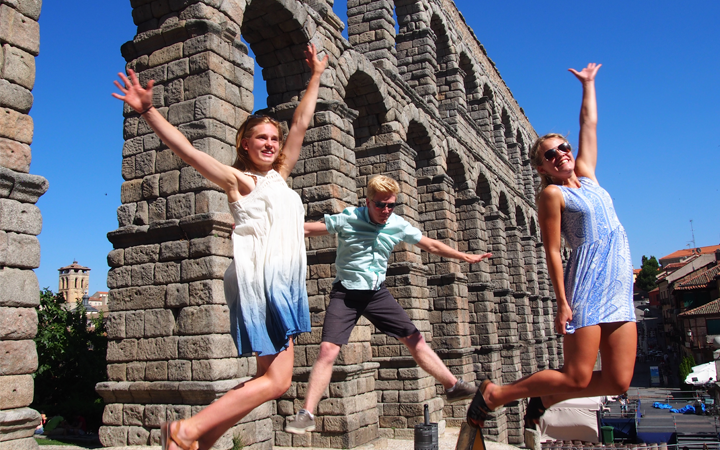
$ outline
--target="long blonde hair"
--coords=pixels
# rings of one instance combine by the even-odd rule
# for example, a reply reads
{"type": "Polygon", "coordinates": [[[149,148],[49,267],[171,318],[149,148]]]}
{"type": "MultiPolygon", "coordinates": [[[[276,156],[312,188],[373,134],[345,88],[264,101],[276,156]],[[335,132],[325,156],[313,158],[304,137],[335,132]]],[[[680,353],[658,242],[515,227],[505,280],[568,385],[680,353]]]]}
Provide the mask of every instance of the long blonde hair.
{"type": "Polygon", "coordinates": [[[279,171],[284,164],[285,156],[283,150],[285,136],[283,130],[278,121],[268,116],[252,114],[248,116],[244,122],[239,128],[236,135],[236,159],[232,166],[241,171],[260,171],[249,157],[248,153],[242,146],[242,140],[251,137],[253,129],[259,125],[268,123],[274,125],[277,129],[280,141],[279,148],[279,153],[272,165],[272,170],[279,171]]]}
{"type": "Polygon", "coordinates": [[[566,138],[566,137],[557,133],[549,133],[538,138],[531,147],[530,154],[530,158],[531,164],[535,169],[537,171],[541,181],[536,194],[536,201],[538,200],[541,193],[546,187],[554,183],[551,177],[546,174],[540,173],[538,169],[543,165],[545,159],[544,154],[539,151],[539,149],[543,142],[549,139],[557,138],[569,143],[566,138]]]}

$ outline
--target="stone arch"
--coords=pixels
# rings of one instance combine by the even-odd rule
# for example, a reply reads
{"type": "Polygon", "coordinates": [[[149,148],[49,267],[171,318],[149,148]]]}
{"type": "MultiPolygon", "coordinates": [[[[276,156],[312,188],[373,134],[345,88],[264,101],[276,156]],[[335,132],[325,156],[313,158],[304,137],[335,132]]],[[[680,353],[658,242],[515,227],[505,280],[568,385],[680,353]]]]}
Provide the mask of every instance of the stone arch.
{"type": "Polygon", "coordinates": [[[527,222],[526,217],[520,205],[517,205],[515,209],[515,220],[516,224],[522,235],[526,235],[528,233],[527,222]]]}
{"type": "Polygon", "coordinates": [[[477,123],[478,116],[477,112],[479,111],[483,96],[482,87],[478,76],[478,72],[472,60],[469,56],[466,51],[461,51],[459,58],[459,67],[463,76],[463,84],[465,96],[465,102],[467,110],[474,122],[477,123]]]}
{"type": "Polygon", "coordinates": [[[352,77],[358,73],[361,73],[372,80],[377,90],[380,95],[379,100],[383,104],[382,108],[386,111],[390,110],[393,102],[388,95],[388,88],[383,78],[369,59],[353,50],[348,50],[342,54],[338,60],[336,72],[335,88],[341,98],[346,98],[348,86],[352,77]]]}
{"type": "Polygon", "coordinates": [[[493,204],[494,197],[491,185],[487,176],[483,171],[480,171],[477,179],[476,186],[476,194],[482,201],[485,206],[489,206],[493,204]]]}
{"type": "Polygon", "coordinates": [[[457,76],[457,67],[455,51],[450,38],[449,28],[445,22],[443,15],[433,11],[430,22],[430,27],[434,35],[435,57],[437,66],[436,79],[436,89],[439,106],[457,96],[453,91],[452,84],[457,76]]]}
{"type": "Polygon", "coordinates": [[[316,23],[300,3],[290,0],[252,0],[247,4],[242,17],[240,32],[253,51],[257,63],[262,69],[262,74],[267,83],[268,107],[273,107],[283,103],[298,101],[309,77],[304,60],[304,51],[308,43],[312,42],[322,51],[324,42],[312,32],[316,27],[316,23]]]}
{"type": "Polygon", "coordinates": [[[492,137],[493,131],[493,118],[496,114],[495,97],[494,91],[488,83],[483,84],[482,96],[479,105],[476,123],[489,141],[495,143],[492,137]]]}
{"type": "Polygon", "coordinates": [[[507,194],[504,190],[499,193],[498,199],[498,210],[504,214],[508,218],[512,218],[512,205],[507,194]]]}
{"type": "Polygon", "coordinates": [[[450,149],[447,160],[447,174],[452,179],[456,191],[462,191],[468,188],[468,181],[467,164],[464,158],[454,149],[450,149]]]}
{"type": "Polygon", "coordinates": [[[406,138],[407,145],[416,152],[416,176],[419,179],[435,175],[438,171],[438,149],[434,144],[434,140],[428,129],[428,124],[426,121],[411,119],[407,127],[406,138]]]}

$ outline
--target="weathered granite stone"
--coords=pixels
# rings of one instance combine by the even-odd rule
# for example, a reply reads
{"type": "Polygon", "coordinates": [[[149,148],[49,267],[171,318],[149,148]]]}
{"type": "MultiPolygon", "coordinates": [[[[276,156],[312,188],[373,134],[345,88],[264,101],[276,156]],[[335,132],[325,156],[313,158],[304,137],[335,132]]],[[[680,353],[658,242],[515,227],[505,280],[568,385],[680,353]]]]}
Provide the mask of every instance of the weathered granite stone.
{"type": "Polygon", "coordinates": [[[0,108],[0,137],[2,137],[17,141],[28,145],[32,143],[34,127],[32,117],[18,112],[8,108],[0,108]]]}
{"type": "Polygon", "coordinates": [[[39,54],[39,46],[40,42],[39,35],[39,25],[36,20],[32,20],[8,5],[4,4],[0,4],[0,41],[5,42],[25,50],[35,56],[39,54]]]}
{"type": "MultiPolygon", "coordinates": [[[[9,108],[24,114],[29,113],[33,103],[33,98],[32,94],[28,89],[0,78],[0,107],[4,107],[9,108]]],[[[6,5],[0,5],[1,10],[6,5]]]]}
{"type": "Polygon", "coordinates": [[[29,172],[31,160],[31,153],[30,146],[21,142],[4,138],[0,138],[0,166],[16,171],[25,173],[29,172]]]}
{"type": "Polygon", "coordinates": [[[0,410],[4,410],[27,407],[32,402],[34,390],[33,379],[31,375],[27,374],[15,375],[0,376],[0,410]]]}
{"type": "Polygon", "coordinates": [[[11,339],[15,340],[26,339],[32,339],[36,336],[38,321],[37,312],[35,308],[0,307],[0,339],[11,339]]]}
{"type": "Polygon", "coordinates": [[[37,369],[38,359],[35,343],[31,338],[26,340],[0,340],[0,355],[3,355],[0,359],[0,376],[9,375],[20,375],[32,373],[37,369]]]}
{"type": "MultiPolygon", "coordinates": [[[[32,90],[35,79],[35,57],[27,52],[8,44],[4,44],[3,49],[4,55],[2,67],[2,77],[6,80],[32,90]]],[[[32,125],[32,121],[29,123],[32,125]]]]}
{"type": "Polygon", "coordinates": [[[23,203],[9,199],[0,199],[0,229],[13,232],[32,235],[36,235],[40,234],[42,227],[42,217],[39,208],[33,204],[23,203]]]}
{"type": "Polygon", "coordinates": [[[40,259],[40,247],[37,237],[23,234],[0,232],[0,263],[6,266],[28,269],[33,269],[39,267],[40,259]]]}

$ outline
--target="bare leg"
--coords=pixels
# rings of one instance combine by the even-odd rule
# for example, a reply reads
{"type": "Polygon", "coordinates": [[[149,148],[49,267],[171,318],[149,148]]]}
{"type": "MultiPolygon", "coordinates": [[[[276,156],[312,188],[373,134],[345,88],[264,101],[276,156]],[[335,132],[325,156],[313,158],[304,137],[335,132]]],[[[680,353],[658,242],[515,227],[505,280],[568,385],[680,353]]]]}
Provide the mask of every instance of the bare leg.
{"type": "Polygon", "coordinates": [[[600,324],[602,332],[600,351],[602,358],[602,371],[593,372],[589,385],[583,390],[573,394],[565,393],[546,396],[542,398],[544,406],[549,406],[571,398],[620,394],[628,390],[634,371],[635,357],[637,350],[637,330],[635,322],[600,324]]]}
{"type": "Polygon", "coordinates": [[[636,348],[636,326],[634,322],[619,322],[580,328],[572,335],[566,335],[564,342],[564,350],[565,366],[560,370],[544,370],[503,386],[492,384],[486,389],[484,397],[487,404],[492,409],[514,400],[529,397],[543,397],[543,405],[549,406],[563,400],[580,397],[615,394],[619,394],[627,390],[632,378],[636,348]],[[597,355],[600,348],[603,358],[603,370],[598,372],[592,371],[597,355]]]}
{"type": "Polygon", "coordinates": [[[255,408],[268,401],[278,398],[289,389],[292,379],[294,354],[292,338],[287,349],[275,355],[257,357],[258,368],[256,377],[230,390],[219,399],[212,403],[196,415],[182,422],[180,427],[177,431],[177,437],[182,441],[188,443],[198,440],[201,450],[210,449],[219,437],[255,408]]]}
{"type": "Polygon", "coordinates": [[[446,389],[450,389],[456,384],[458,380],[450,371],[434,351],[430,348],[420,332],[417,332],[409,336],[399,339],[409,350],[412,356],[419,366],[443,385],[446,389]]]}
{"type": "Polygon", "coordinates": [[[340,346],[336,344],[328,342],[322,342],[320,348],[320,352],[316,361],[313,366],[309,380],[308,388],[303,408],[313,414],[325,390],[329,384],[331,379],[333,365],[340,351],[340,346]]]}

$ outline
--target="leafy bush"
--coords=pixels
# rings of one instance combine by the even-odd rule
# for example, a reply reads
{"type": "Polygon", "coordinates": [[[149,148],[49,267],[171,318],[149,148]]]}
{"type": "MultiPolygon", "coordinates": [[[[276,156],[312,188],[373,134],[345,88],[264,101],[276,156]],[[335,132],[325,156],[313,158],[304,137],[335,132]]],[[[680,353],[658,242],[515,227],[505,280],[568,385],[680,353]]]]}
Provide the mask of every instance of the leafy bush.
{"type": "Polygon", "coordinates": [[[37,410],[43,410],[49,416],[60,414],[71,422],[75,416],[82,415],[86,420],[88,429],[95,430],[100,426],[103,406],[102,400],[95,391],[95,384],[106,379],[106,362],[107,338],[102,313],[96,318],[88,318],[86,308],[79,302],[74,310],[67,309],[63,294],[55,294],[46,287],[40,294],[40,306],[38,310],[38,332],[35,340],[37,349],[39,366],[34,376],[35,395],[32,407],[37,410]]]}
{"type": "MultiPolygon", "coordinates": [[[[696,365],[693,355],[689,355],[684,357],[681,362],[679,368],[680,379],[681,383],[685,383],[685,380],[690,373],[692,372],[692,368],[696,365]]],[[[688,385],[683,385],[686,386],[688,385]]]]}

